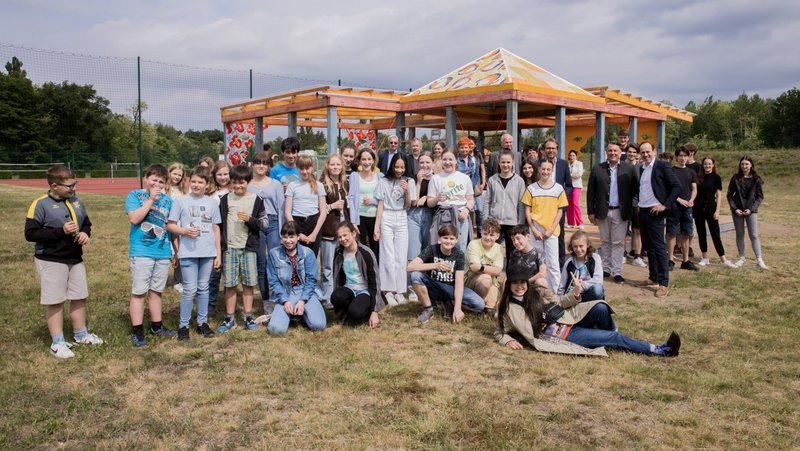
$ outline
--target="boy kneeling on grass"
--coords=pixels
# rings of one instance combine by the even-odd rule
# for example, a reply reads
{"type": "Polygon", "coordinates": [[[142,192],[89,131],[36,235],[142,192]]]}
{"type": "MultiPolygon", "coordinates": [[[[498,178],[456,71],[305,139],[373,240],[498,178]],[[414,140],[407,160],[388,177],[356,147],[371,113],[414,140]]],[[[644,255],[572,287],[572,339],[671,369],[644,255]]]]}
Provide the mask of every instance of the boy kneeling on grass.
{"type": "Polygon", "coordinates": [[[162,294],[167,281],[171,264],[171,235],[167,230],[167,220],[173,200],[163,192],[168,175],[167,168],[158,164],[153,164],[146,168],[143,189],[131,191],[126,198],[125,210],[131,225],[129,236],[130,244],[129,256],[131,275],[131,285],[130,314],[132,329],[131,341],[134,348],[147,345],[143,326],[145,296],[149,295],[148,305],[151,319],[150,334],[169,338],[176,335],[175,331],[165,328],[162,323],[162,294]]]}
{"type": "Polygon", "coordinates": [[[485,299],[486,313],[493,317],[496,304],[499,298],[500,281],[499,277],[503,271],[504,257],[504,251],[501,245],[495,242],[499,237],[501,228],[499,222],[491,217],[484,220],[481,229],[481,237],[470,242],[467,247],[467,264],[468,268],[465,278],[465,285],[476,292],[479,296],[485,299]]]}
{"type": "Polygon", "coordinates": [[[220,225],[220,239],[223,256],[223,263],[226,309],[226,315],[216,331],[223,333],[236,328],[235,313],[238,283],[241,276],[243,290],[244,326],[246,330],[256,330],[257,326],[252,317],[253,297],[254,288],[258,283],[257,254],[260,241],[260,232],[267,230],[267,220],[264,204],[258,196],[248,190],[248,183],[253,179],[250,167],[235,164],[230,171],[230,181],[231,191],[220,199],[220,214],[222,221],[220,225]]]}
{"type": "Polygon", "coordinates": [[[447,224],[438,229],[438,244],[428,246],[406,266],[411,275],[412,286],[423,307],[422,313],[418,316],[417,321],[424,324],[429,321],[433,314],[433,307],[432,302],[443,303],[447,316],[452,316],[453,321],[457,323],[463,320],[464,316],[462,305],[472,312],[481,313],[485,306],[484,300],[472,290],[464,287],[465,258],[464,254],[456,245],[458,241],[458,231],[453,225],[447,224]]]}
{"type": "Polygon", "coordinates": [[[35,267],[41,288],[40,303],[47,306],[46,316],[48,328],[52,339],[50,351],[57,358],[70,358],[75,356],[70,348],[74,346],[63,339],[63,307],[65,301],[70,300],[70,318],[72,323],[74,340],[78,344],[100,345],[104,342],[97,335],[88,333],[86,325],[86,300],[88,296],[88,285],[82,257],[82,247],[89,243],[91,231],[91,223],[82,202],[75,195],[76,181],[70,169],[63,165],[54,165],[47,170],[48,193],[34,200],[27,212],[24,234],[27,240],[35,243],[35,267]]]}

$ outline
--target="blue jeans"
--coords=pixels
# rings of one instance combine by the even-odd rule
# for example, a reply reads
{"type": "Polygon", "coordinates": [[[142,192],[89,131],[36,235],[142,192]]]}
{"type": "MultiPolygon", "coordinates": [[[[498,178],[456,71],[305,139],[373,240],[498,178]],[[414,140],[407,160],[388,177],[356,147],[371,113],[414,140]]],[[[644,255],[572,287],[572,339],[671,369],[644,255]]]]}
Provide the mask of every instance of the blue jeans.
{"type": "Polygon", "coordinates": [[[586,328],[575,325],[571,329],[566,338],[567,341],[589,348],[594,348],[603,346],[615,349],[644,354],[652,354],[650,347],[650,343],[630,338],[619,332],[607,330],[586,328]]]}
{"type": "Polygon", "coordinates": [[[408,210],[407,218],[408,224],[408,247],[407,260],[410,261],[419,255],[422,249],[430,244],[430,229],[433,217],[433,209],[422,207],[415,207],[408,210]]]}
{"type": "Polygon", "coordinates": [[[483,198],[480,196],[474,198],[474,210],[476,221],[475,225],[477,230],[478,238],[481,234],[481,229],[483,222],[483,214],[482,210],[483,198]]]}
{"type": "Polygon", "coordinates": [[[258,280],[260,293],[265,306],[265,313],[267,310],[267,304],[272,304],[268,301],[269,297],[269,286],[266,275],[267,255],[269,250],[281,245],[278,223],[278,219],[277,215],[267,215],[268,221],[268,228],[266,232],[259,232],[259,248],[257,252],[257,260],[258,280]]]}
{"type": "Polygon", "coordinates": [[[610,331],[617,331],[617,327],[611,316],[611,311],[608,305],[604,303],[598,303],[577,323],[574,325],[584,328],[595,328],[610,331]]]}
{"type": "MultiPolygon", "coordinates": [[[[411,282],[415,285],[422,285],[426,286],[430,300],[432,304],[440,303],[447,304],[454,301],[454,286],[433,280],[426,273],[418,271],[411,272],[411,282]]],[[[473,312],[478,313],[482,312],[485,307],[485,302],[479,295],[465,286],[462,298],[462,307],[473,312]]]]}
{"type": "Polygon", "coordinates": [[[604,292],[604,287],[601,285],[593,285],[581,293],[581,301],[603,300],[605,299],[604,292]]]}
{"type": "Polygon", "coordinates": [[[180,259],[180,263],[183,279],[183,289],[180,304],[180,312],[179,327],[188,327],[190,321],[194,301],[196,296],[197,306],[197,325],[207,323],[208,306],[209,296],[209,281],[213,267],[214,257],[207,257],[205,258],[184,258],[180,259]]]}
{"type": "MultiPolygon", "coordinates": [[[[326,316],[324,310],[315,293],[307,301],[304,307],[304,311],[302,318],[310,330],[323,330],[326,326],[326,316]]],[[[268,333],[275,335],[279,335],[285,333],[288,329],[290,321],[290,316],[284,311],[284,306],[276,303],[271,318],[268,324],[268,333]]],[[[299,286],[293,289],[289,294],[289,298],[286,302],[294,306],[299,302],[302,288],[299,286]]]]}
{"type": "Polygon", "coordinates": [[[333,290],[333,262],[335,250],[338,245],[338,240],[329,240],[320,238],[320,253],[321,275],[321,299],[330,301],[333,290]]]}

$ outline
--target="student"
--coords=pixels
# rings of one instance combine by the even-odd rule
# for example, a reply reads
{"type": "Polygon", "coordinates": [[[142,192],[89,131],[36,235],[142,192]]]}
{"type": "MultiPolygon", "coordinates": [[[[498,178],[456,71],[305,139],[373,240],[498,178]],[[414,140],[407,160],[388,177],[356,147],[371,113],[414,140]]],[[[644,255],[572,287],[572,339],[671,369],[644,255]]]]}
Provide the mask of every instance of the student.
{"type": "Polygon", "coordinates": [[[438,141],[434,143],[431,152],[433,163],[433,173],[437,174],[442,171],[442,163],[441,158],[444,151],[447,147],[446,143],[443,141],[438,141]]]}
{"type": "Polygon", "coordinates": [[[510,233],[514,226],[524,222],[524,205],[520,202],[527,186],[522,178],[514,173],[513,156],[512,151],[506,149],[501,151],[498,163],[500,172],[489,178],[486,192],[483,196],[484,205],[483,210],[489,218],[495,218],[500,223],[500,235],[498,241],[505,244],[505,252],[507,261],[513,249],[510,233]]]}
{"type": "Polygon", "coordinates": [[[130,303],[130,314],[132,329],[131,341],[134,347],[146,346],[147,342],[144,332],[143,323],[145,296],[147,296],[151,322],[149,330],[151,334],[166,337],[175,336],[175,331],[167,329],[162,323],[162,294],[166,284],[172,259],[171,236],[167,230],[167,218],[172,206],[173,200],[164,192],[165,182],[169,177],[167,169],[163,165],[154,164],[146,168],[143,189],[131,191],[127,196],[125,206],[126,215],[131,224],[129,236],[130,242],[129,253],[132,287],[130,303]]]}
{"type": "MultiPolygon", "coordinates": [[[[628,253],[628,258],[632,260],[632,265],[638,267],[647,267],[642,258],[643,250],[639,221],[638,192],[632,202],[633,211],[630,219],[631,239],[631,252],[628,253]]],[[[639,146],[635,143],[628,143],[626,153],[627,157],[626,162],[634,166],[636,174],[639,174],[642,165],[639,159],[639,146]]]]}
{"type": "Polygon", "coordinates": [[[284,163],[275,164],[270,171],[270,177],[280,182],[285,191],[290,183],[300,179],[300,174],[296,165],[298,155],[300,148],[300,144],[298,139],[293,137],[288,137],[281,142],[281,149],[284,159],[284,163]]]}
{"type": "MultiPolygon", "coordinates": [[[[226,160],[218,160],[213,166],[211,173],[211,181],[206,190],[206,194],[216,201],[218,206],[223,195],[228,194],[230,185],[230,166],[226,160]]],[[[216,304],[219,294],[219,287],[224,267],[215,268],[212,271],[209,281],[209,289],[208,312],[211,317],[216,310],[216,304]]]]}
{"type": "Polygon", "coordinates": [[[379,180],[379,185],[375,196],[378,201],[374,237],[380,244],[380,255],[379,270],[385,297],[389,306],[393,306],[406,303],[405,294],[407,290],[405,267],[407,263],[408,235],[408,229],[407,210],[416,199],[416,190],[414,180],[404,176],[406,160],[402,154],[398,153],[392,157],[387,174],[379,180]]]}
{"type": "Polygon", "coordinates": [[[300,174],[300,180],[291,182],[287,188],[285,205],[284,209],[286,221],[294,221],[300,230],[299,239],[302,244],[311,248],[315,256],[318,254],[320,244],[317,238],[327,215],[325,197],[325,192],[315,178],[313,172],[313,160],[307,155],[298,157],[297,164],[300,174]]]}
{"type": "Polygon", "coordinates": [[[330,300],[334,285],[333,263],[335,251],[337,246],[337,228],[340,223],[349,219],[350,213],[347,201],[347,181],[343,158],[338,154],[332,154],[327,159],[324,168],[320,177],[320,181],[325,191],[326,217],[320,232],[320,256],[322,287],[322,304],[327,309],[333,308],[330,300]]]}
{"type": "Polygon", "coordinates": [[[408,233],[409,237],[408,244],[407,261],[410,261],[420,253],[422,249],[430,243],[430,231],[434,210],[427,206],[427,195],[430,181],[433,176],[433,161],[430,152],[423,152],[418,158],[419,169],[417,173],[415,186],[416,190],[416,199],[409,210],[407,215],[408,221],[408,233]]]}
{"type": "Polygon", "coordinates": [[[346,177],[349,177],[354,170],[357,171],[358,162],[355,162],[356,148],[354,143],[350,141],[347,141],[342,143],[339,149],[339,153],[343,160],[343,164],[345,172],[346,177]]]}
{"type": "Polygon", "coordinates": [[[231,170],[231,192],[222,197],[220,204],[220,242],[223,259],[226,314],[216,332],[223,333],[236,328],[235,313],[238,283],[241,277],[243,305],[243,321],[246,330],[256,330],[257,326],[252,318],[253,296],[254,287],[258,284],[257,255],[260,239],[260,232],[267,230],[267,220],[263,203],[258,196],[248,191],[248,184],[252,179],[251,169],[243,165],[236,165],[231,170]]]}
{"type": "Polygon", "coordinates": [[[513,249],[506,263],[506,273],[512,268],[519,268],[526,272],[528,282],[545,288],[549,288],[547,277],[548,272],[541,252],[534,248],[529,234],[531,229],[526,225],[522,224],[513,227],[510,233],[513,249]]]}
{"type": "Polygon", "coordinates": [[[525,215],[532,234],[535,240],[533,245],[543,254],[548,271],[548,285],[555,288],[560,286],[560,269],[559,260],[558,237],[561,233],[559,223],[564,209],[568,204],[564,188],[552,179],[553,164],[547,160],[542,160],[539,166],[539,181],[528,186],[522,200],[525,207],[525,215]]]}
{"type": "Polygon", "coordinates": [[[451,224],[457,228],[459,241],[458,242],[459,249],[463,254],[472,235],[472,226],[470,218],[470,212],[473,208],[474,202],[472,183],[468,176],[456,170],[456,151],[452,148],[447,148],[442,155],[442,172],[438,173],[431,181],[427,198],[427,205],[432,208],[438,207],[434,216],[432,230],[438,230],[442,225],[451,224]]]}
{"type": "Polygon", "coordinates": [[[380,322],[378,312],[382,310],[385,304],[381,295],[380,277],[376,270],[377,260],[371,250],[366,246],[358,242],[358,230],[354,225],[348,222],[343,222],[338,225],[337,232],[339,243],[334,255],[333,268],[333,284],[334,288],[331,297],[335,316],[345,325],[358,325],[367,322],[371,328],[377,327],[380,322]]]}
{"type": "Polygon", "coordinates": [[[686,166],[688,159],[688,151],[683,147],[679,147],[675,152],[676,165],[672,167],[675,174],[680,183],[681,190],[675,204],[675,208],[671,210],[667,220],[667,238],[668,264],[671,271],[674,267],[673,257],[676,239],[682,250],[682,260],[680,269],[698,271],[697,267],[689,259],[689,244],[693,231],[692,209],[697,192],[697,175],[694,170],[686,166]]]}
{"type": "MultiPolygon", "coordinates": [[[[168,196],[173,200],[182,195],[186,194],[186,186],[185,169],[182,163],[175,162],[170,165],[168,169],[168,176],[164,194],[168,196]]],[[[177,264],[177,259],[173,259],[174,270],[173,279],[173,288],[177,293],[182,293],[182,288],[180,268],[177,264]]]]}
{"type": "Polygon", "coordinates": [[[483,223],[481,237],[470,242],[467,248],[466,260],[467,270],[465,277],[465,286],[474,291],[479,296],[485,300],[485,307],[488,314],[494,317],[494,310],[499,297],[499,290],[500,284],[499,277],[503,270],[504,258],[504,252],[501,246],[496,242],[500,234],[500,224],[493,218],[489,217],[483,223]]]}
{"type": "Polygon", "coordinates": [[[485,185],[484,181],[485,173],[482,177],[481,164],[482,161],[474,156],[475,143],[468,137],[464,136],[459,139],[457,144],[458,152],[456,169],[467,176],[470,180],[473,192],[474,201],[474,205],[472,209],[475,215],[475,223],[479,232],[482,222],[481,213],[478,207],[479,201],[478,197],[480,196],[485,185]]]}
{"type": "Polygon", "coordinates": [[[508,333],[516,333],[537,350],[549,352],[584,355],[607,356],[602,346],[635,353],[672,357],[679,355],[681,341],[677,333],[672,332],[666,343],[658,345],[630,338],[619,332],[611,316],[612,311],[605,301],[581,302],[581,280],[576,278],[573,290],[559,297],[548,290],[530,287],[523,272],[514,270],[509,272],[503,295],[498,306],[498,316],[495,337],[500,344],[515,350],[523,349],[523,345],[508,333]]]}
{"type": "Polygon", "coordinates": [[[411,275],[412,286],[423,308],[422,312],[416,320],[421,323],[427,323],[433,315],[433,307],[432,302],[443,303],[446,315],[452,317],[453,322],[457,323],[462,321],[464,317],[462,306],[473,312],[478,313],[482,312],[485,306],[484,300],[472,290],[464,287],[464,281],[465,261],[464,254],[457,246],[459,231],[452,224],[446,224],[438,230],[438,244],[428,246],[406,266],[411,275]]]}
{"type": "Polygon", "coordinates": [[[258,282],[265,313],[271,313],[270,309],[273,304],[268,301],[268,284],[266,278],[266,259],[268,250],[280,246],[280,228],[284,219],[284,211],[285,195],[281,183],[269,176],[270,172],[269,165],[271,164],[269,156],[266,152],[259,152],[254,155],[252,164],[253,178],[248,186],[248,191],[257,195],[263,203],[266,215],[267,225],[266,231],[262,230],[259,232],[260,238],[257,256],[258,282]]]}
{"type": "Polygon", "coordinates": [[[534,183],[539,180],[538,167],[538,160],[529,159],[525,159],[521,164],[520,175],[523,179],[524,183],[526,187],[534,183]]]}
{"type": "Polygon", "coordinates": [[[49,191],[32,202],[27,213],[24,232],[26,240],[35,243],[34,262],[41,289],[40,303],[46,306],[46,319],[52,341],[49,352],[56,357],[65,359],[73,357],[72,344],[65,341],[63,331],[63,311],[65,301],[70,300],[70,317],[72,324],[74,341],[78,344],[100,345],[104,341],[96,335],[88,332],[86,321],[86,300],[88,296],[88,285],[82,257],[82,248],[90,242],[91,224],[83,203],[75,194],[77,183],[71,170],[62,164],[49,167],[46,174],[49,191]]]}
{"type": "Polygon", "coordinates": [[[199,160],[197,166],[199,166],[205,168],[210,172],[213,169],[214,165],[214,159],[207,155],[203,155],[199,160]]]}
{"type": "Polygon", "coordinates": [[[359,228],[359,238],[361,243],[367,245],[375,253],[376,258],[380,259],[378,242],[374,240],[375,230],[375,220],[378,202],[375,196],[378,185],[378,179],[384,176],[375,168],[375,155],[370,148],[362,147],[357,154],[357,160],[360,166],[358,171],[351,174],[349,178],[349,185],[348,202],[350,206],[350,221],[359,228]]]}
{"type": "Polygon", "coordinates": [[[311,249],[299,244],[300,228],[293,220],[282,225],[281,232],[282,246],[270,250],[268,258],[268,278],[270,286],[270,300],[276,304],[268,324],[269,334],[278,335],[285,333],[288,329],[291,318],[302,318],[310,330],[323,330],[326,326],[326,318],[324,310],[318,299],[316,292],[317,284],[317,265],[316,258],[311,249]]]}
{"type": "Polygon", "coordinates": [[[715,160],[711,157],[705,157],[702,161],[702,170],[698,176],[698,191],[693,210],[693,216],[698,234],[698,239],[702,257],[699,263],[701,267],[709,264],[708,253],[708,245],[706,229],[707,224],[716,251],[720,259],[721,265],[730,268],[738,267],[725,257],[725,251],[721,240],[719,224],[719,217],[722,201],[721,196],[722,184],[721,177],[717,174],[715,160]]]}
{"type": "Polygon", "coordinates": [[[213,270],[221,267],[220,214],[218,203],[211,197],[204,194],[211,181],[211,174],[203,167],[196,167],[191,171],[189,193],[174,200],[168,218],[167,230],[177,238],[176,252],[182,269],[183,281],[183,292],[181,297],[178,336],[179,341],[189,340],[189,324],[193,305],[196,295],[197,309],[197,332],[207,338],[215,336],[207,322],[209,299],[209,282],[213,270]]]}
{"type": "Polygon", "coordinates": [[[573,286],[573,277],[577,276],[582,282],[581,297],[583,301],[601,300],[605,298],[603,283],[603,273],[601,257],[594,249],[587,233],[583,231],[578,231],[571,236],[568,246],[569,256],[563,266],[561,277],[562,284],[558,289],[557,294],[562,295],[572,290],[573,286]]]}
{"type": "Polygon", "coordinates": [[[762,187],[763,181],[756,171],[753,160],[748,156],[744,156],[740,159],[738,172],[730,179],[727,194],[727,199],[730,207],[736,234],[736,240],[739,259],[735,264],[739,267],[746,265],[744,235],[744,228],[747,227],[748,233],[756,258],[757,266],[761,269],[768,269],[763,260],[758,233],[757,215],[759,207],[764,198],[762,187]]]}

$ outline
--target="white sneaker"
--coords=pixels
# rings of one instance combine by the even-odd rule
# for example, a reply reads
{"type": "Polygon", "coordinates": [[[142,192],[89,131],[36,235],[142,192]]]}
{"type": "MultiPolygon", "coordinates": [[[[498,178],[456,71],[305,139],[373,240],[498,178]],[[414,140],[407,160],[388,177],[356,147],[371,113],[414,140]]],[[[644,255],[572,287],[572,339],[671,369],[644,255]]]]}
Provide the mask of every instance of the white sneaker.
{"type": "Polygon", "coordinates": [[[763,270],[767,270],[769,269],[765,263],[764,262],[762,258],[758,258],[756,263],[759,268],[763,270]]]}
{"type": "Polygon", "coordinates": [[[699,266],[706,266],[710,263],[708,258],[702,258],[698,263],[699,266]]]}
{"type": "Polygon", "coordinates": [[[398,305],[397,299],[396,301],[392,292],[386,292],[385,295],[386,300],[389,307],[393,307],[398,305]]]}
{"type": "Polygon", "coordinates": [[[402,293],[394,293],[394,299],[401,305],[407,304],[408,302],[404,294],[402,293]]]}
{"type": "Polygon", "coordinates": [[[738,266],[729,260],[726,260],[720,264],[723,266],[729,268],[738,268],[738,266]]]}
{"type": "Polygon", "coordinates": [[[641,257],[637,257],[632,261],[632,265],[637,267],[641,267],[643,268],[647,266],[641,257]]]}
{"type": "Polygon", "coordinates": [[[74,340],[77,344],[100,345],[104,343],[105,342],[101,338],[94,334],[89,334],[79,340],[74,340]]]}
{"type": "Polygon", "coordinates": [[[181,283],[178,283],[173,285],[173,289],[178,293],[182,293],[182,289],[183,287],[181,283]]]}
{"type": "Polygon", "coordinates": [[[70,350],[72,344],[66,342],[66,341],[62,341],[51,345],[50,348],[51,354],[58,358],[65,359],[71,358],[76,355],[70,350]]]}
{"type": "Polygon", "coordinates": [[[738,267],[741,267],[746,265],[746,261],[745,257],[740,257],[738,261],[734,264],[738,267]]]}
{"type": "Polygon", "coordinates": [[[417,296],[415,292],[414,291],[410,291],[408,297],[408,302],[411,303],[416,303],[419,301],[417,296]]]}

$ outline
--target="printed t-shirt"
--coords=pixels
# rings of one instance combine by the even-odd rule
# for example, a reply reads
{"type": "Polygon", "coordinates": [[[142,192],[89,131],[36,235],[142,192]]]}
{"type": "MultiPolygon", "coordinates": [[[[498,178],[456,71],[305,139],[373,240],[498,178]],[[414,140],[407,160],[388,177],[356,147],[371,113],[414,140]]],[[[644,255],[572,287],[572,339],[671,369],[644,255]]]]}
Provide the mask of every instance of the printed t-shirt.
{"type": "MultiPolygon", "coordinates": [[[[376,193],[376,199],[384,201],[384,209],[389,210],[400,210],[405,209],[405,193],[400,186],[400,180],[396,179],[388,179],[385,177],[380,179],[376,193]]],[[[409,197],[412,204],[416,199],[416,189],[414,180],[407,177],[409,197]]]]}
{"type": "Polygon", "coordinates": [[[474,193],[471,181],[468,176],[460,172],[455,171],[449,174],[442,172],[435,175],[431,180],[428,191],[428,196],[437,197],[439,193],[444,193],[447,199],[437,205],[444,207],[461,206],[466,205],[466,196],[474,193]]]}
{"type": "MultiPolygon", "coordinates": [[[[171,235],[166,231],[167,219],[173,204],[173,199],[163,193],[152,205],[144,219],[138,224],[131,224],[129,236],[130,244],[129,257],[146,257],[156,259],[166,259],[171,258],[171,235]]],[[[129,192],[125,204],[125,210],[127,214],[141,207],[151,197],[146,190],[140,189],[129,192]]]]}
{"type": "Polygon", "coordinates": [[[464,271],[465,267],[465,260],[463,252],[456,246],[451,250],[450,255],[444,255],[441,251],[440,244],[427,246],[420,254],[419,257],[424,263],[432,263],[445,262],[450,266],[450,270],[446,271],[441,271],[437,269],[429,271],[429,276],[432,280],[454,286],[455,282],[455,271],[464,271]]]}
{"type": "Polygon", "coordinates": [[[175,198],[167,220],[179,223],[182,227],[199,229],[201,234],[197,237],[181,236],[179,245],[178,258],[199,258],[216,257],[216,248],[212,224],[220,224],[221,220],[217,201],[209,196],[196,197],[190,194],[175,198]]]}

